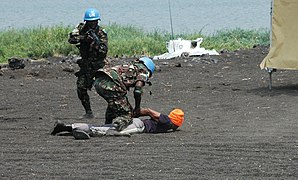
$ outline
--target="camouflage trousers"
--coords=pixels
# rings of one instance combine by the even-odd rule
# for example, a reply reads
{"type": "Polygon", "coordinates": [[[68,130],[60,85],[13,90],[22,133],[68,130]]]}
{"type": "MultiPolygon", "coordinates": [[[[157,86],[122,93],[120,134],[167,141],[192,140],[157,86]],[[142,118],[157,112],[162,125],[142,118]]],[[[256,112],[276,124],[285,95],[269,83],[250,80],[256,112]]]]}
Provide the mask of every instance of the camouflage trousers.
{"type": "Polygon", "coordinates": [[[90,102],[90,98],[87,91],[91,89],[93,84],[94,80],[87,76],[83,74],[83,75],[78,76],[77,83],[76,82],[77,88],[77,93],[80,100],[86,112],[87,113],[92,111],[91,108],[90,102]]]}
{"type": "Polygon", "coordinates": [[[78,76],[76,84],[77,86],[77,88],[82,89],[90,90],[92,88],[93,82],[94,82],[93,77],[89,77],[85,74],[81,74],[83,75],[78,76]]]}
{"type": "Polygon", "coordinates": [[[111,124],[114,120],[114,124],[118,120],[123,122],[127,125],[131,124],[132,120],[132,115],[133,109],[127,98],[127,90],[118,85],[111,77],[103,73],[101,73],[101,75],[96,78],[94,84],[96,91],[99,95],[105,99],[108,104],[108,106],[106,110],[105,119],[106,119],[105,124],[111,124]]]}
{"type": "Polygon", "coordinates": [[[104,60],[100,61],[90,62],[89,67],[89,69],[87,63],[85,62],[89,62],[85,59],[81,59],[77,61],[80,68],[80,71],[76,72],[75,74],[77,77],[77,83],[76,81],[77,89],[77,93],[80,100],[86,112],[87,113],[88,113],[92,112],[90,102],[90,98],[88,94],[88,90],[91,90],[92,87],[94,82],[94,75],[96,71],[104,66],[105,62],[104,60]]]}

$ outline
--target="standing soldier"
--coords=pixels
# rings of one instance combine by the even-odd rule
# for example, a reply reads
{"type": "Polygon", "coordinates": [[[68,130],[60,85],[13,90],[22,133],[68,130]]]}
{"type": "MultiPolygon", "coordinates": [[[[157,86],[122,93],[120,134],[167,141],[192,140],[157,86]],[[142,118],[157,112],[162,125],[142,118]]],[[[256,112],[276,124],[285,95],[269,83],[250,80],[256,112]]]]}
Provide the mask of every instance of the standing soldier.
{"type": "Polygon", "coordinates": [[[98,25],[101,19],[100,16],[99,11],[93,8],[90,8],[85,11],[84,19],[85,23],[81,23],[77,25],[75,29],[69,34],[69,38],[68,42],[72,44],[76,44],[79,50],[81,57],[77,62],[80,69],[75,75],[77,76],[77,93],[80,100],[84,108],[86,113],[82,118],[93,118],[94,116],[91,109],[90,100],[87,90],[91,90],[94,80],[94,75],[97,70],[105,66],[106,62],[105,60],[108,50],[108,39],[107,34],[103,28],[98,25]]]}
{"type": "Polygon", "coordinates": [[[147,82],[150,84],[149,79],[152,75],[155,69],[155,65],[151,59],[147,57],[143,57],[136,60],[131,63],[110,67],[106,66],[105,68],[97,70],[96,77],[94,84],[96,90],[99,95],[105,99],[108,104],[106,111],[105,117],[106,119],[105,124],[109,124],[113,123],[118,131],[120,131],[128,126],[132,121],[132,117],[138,117],[140,113],[141,96],[143,92],[143,88],[147,82]],[[134,88],[133,93],[135,101],[135,106],[133,109],[128,99],[127,92],[130,88],[134,88]]]}

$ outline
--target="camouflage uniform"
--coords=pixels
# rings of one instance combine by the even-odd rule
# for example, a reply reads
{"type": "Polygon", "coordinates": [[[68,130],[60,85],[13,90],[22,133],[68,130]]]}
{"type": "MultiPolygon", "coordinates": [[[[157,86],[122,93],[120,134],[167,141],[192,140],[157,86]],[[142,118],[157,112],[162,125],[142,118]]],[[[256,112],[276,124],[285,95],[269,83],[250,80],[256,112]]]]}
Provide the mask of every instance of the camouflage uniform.
{"type": "Polygon", "coordinates": [[[100,69],[97,73],[94,85],[97,93],[107,101],[108,105],[105,116],[106,119],[105,124],[111,124],[112,122],[122,124],[124,128],[131,123],[132,119],[133,108],[129,102],[127,96],[127,92],[129,88],[134,87],[134,93],[138,93],[143,94],[143,89],[135,86],[137,81],[141,81],[145,84],[148,80],[150,76],[150,73],[146,67],[143,63],[137,60],[132,63],[126,65],[122,65],[111,67],[105,67],[104,69],[100,69]]]}
{"type": "Polygon", "coordinates": [[[90,104],[90,99],[87,90],[91,90],[94,80],[94,74],[99,68],[103,68],[106,63],[105,58],[107,54],[108,50],[108,38],[106,32],[99,25],[95,28],[94,32],[98,38],[100,43],[98,47],[95,48],[95,41],[89,36],[87,31],[91,29],[83,23],[80,23],[70,34],[68,42],[72,44],[76,44],[80,52],[81,58],[77,62],[80,68],[80,70],[75,74],[77,77],[77,90],[78,96],[87,114],[92,112],[90,104]]]}

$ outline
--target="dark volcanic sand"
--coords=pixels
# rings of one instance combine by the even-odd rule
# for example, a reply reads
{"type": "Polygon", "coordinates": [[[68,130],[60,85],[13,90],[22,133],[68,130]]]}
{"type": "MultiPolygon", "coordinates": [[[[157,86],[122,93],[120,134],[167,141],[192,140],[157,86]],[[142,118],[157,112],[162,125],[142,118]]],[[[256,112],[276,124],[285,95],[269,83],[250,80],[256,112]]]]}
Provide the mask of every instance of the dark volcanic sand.
{"type": "MultiPolygon", "coordinates": [[[[298,160],[297,118],[298,100],[298,71],[278,71],[273,74],[273,90],[269,93],[268,86],[268,74],[259,68],[259,65],[268,52],[268,47],[258,47],[251,49],[224,53],[219,56],[191,57],[191,58],[155,61],[158,67],[152,80],[153,86],[145,86],[145,92],[143,96],[142,107],[150,107],[167,114],[173,107],[181,107],[186,112],[185,122],[178,132],[161,134],[142,134],[134,135],[130,138],[124,137],[112,137],[92,138],[88,140],[76,140],[71,136],[52,136],[48,134],[57,119],[67,123],[82,122],[104,124],[105,101],[95,93],[94,89],[90,93],[93,110],[98,118],[90,120],[83,120],[78,118],[84,113],[76,94],[76,78],[73,73],[64,70],[77,70],[77,65],[67,58],[50,58],[44,63],[27,63],[25,69],[17,70],[6,69],[2,65],[0,80],[0,129],[1,148],[0,153],[0,179],[262,179],[293,179],[298,178],[297,168],[298,160]]],[[[112,59],[116,64],[127,59],[112,59]]],[[[133,103],[132,92],[128,92],[133,103]]]]}

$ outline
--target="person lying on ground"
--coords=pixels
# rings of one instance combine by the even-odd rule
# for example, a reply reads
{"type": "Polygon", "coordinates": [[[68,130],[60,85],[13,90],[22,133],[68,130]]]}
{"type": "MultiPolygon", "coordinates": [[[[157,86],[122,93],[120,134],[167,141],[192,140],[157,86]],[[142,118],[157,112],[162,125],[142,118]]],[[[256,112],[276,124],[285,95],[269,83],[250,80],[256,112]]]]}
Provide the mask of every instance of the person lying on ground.
{"type": "Polygon", "coordinates": [[[127,127],[121,131],[117,131],[113,124],[107,124],[99,126],[83,123],[76,123],[67,125],[60,121],[57,121],[51,134],[52,135],[59,135],[59,133],[66,132],[72,133],[75,139],[90,139],[90,137],[113,136],[130,136],[131,134],[142,133],[164,133],[172,131],[176,131],[182,124],[184,121],[184,112],[180,109],[175,109],[170,112],[169,115],[166,115],[156,111],[149,108],[141,108],[139,116],[148,116],[151,118],[147,119],[133,118],[132,123],[127,127]]]}

